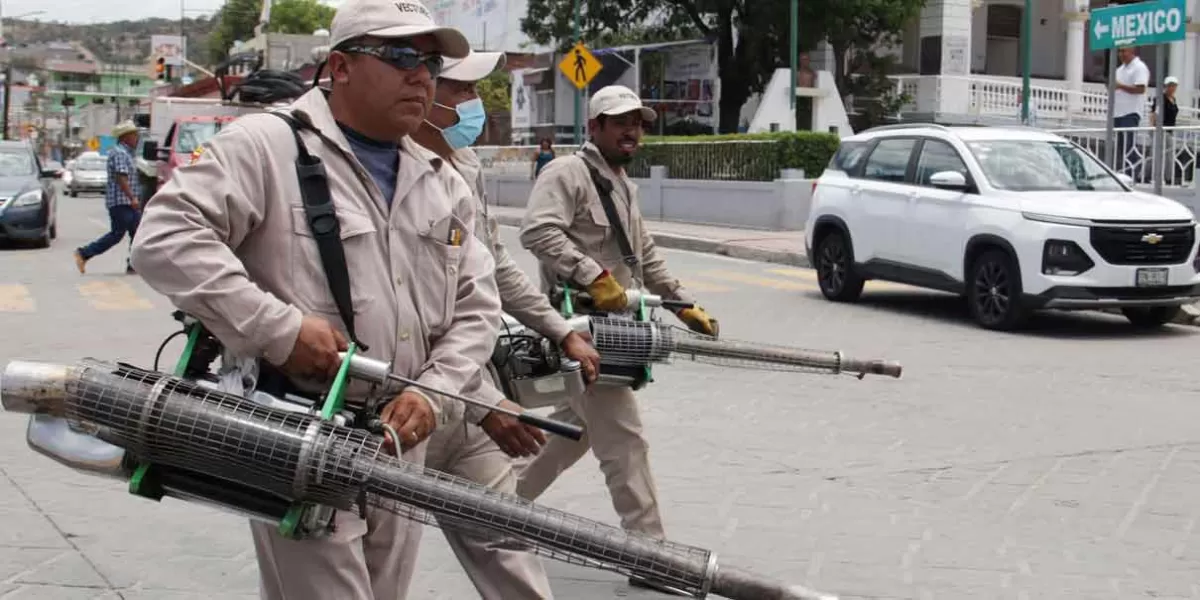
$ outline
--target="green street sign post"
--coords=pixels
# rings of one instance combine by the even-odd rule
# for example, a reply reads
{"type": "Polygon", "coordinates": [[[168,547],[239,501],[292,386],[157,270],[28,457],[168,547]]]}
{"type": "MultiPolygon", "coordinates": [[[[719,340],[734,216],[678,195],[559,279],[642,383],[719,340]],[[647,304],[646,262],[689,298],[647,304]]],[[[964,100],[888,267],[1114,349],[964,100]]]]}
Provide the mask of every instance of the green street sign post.
{"type": "MultiPolygon", "coordinates": [[[[1118,5],[1092,10],[1088,27],[1089,45],[1092,51],[1110,51],[1121,48],[1156,45],[1155,68],[1157,107],[1163,107],[1163,90],[1166,44],[1186,40],[1186,0],[1157,0],[1132,4],[1118,5]]],[[[1106,133],[1106,159],[1111,168],[1119,171],[1123,170],[1129,144],[1122,144],[1122,156],[1117,157],[1114,129],[1114,108],[1117,62],[1113,56],[1109,61],[1108,98],[1106,133]]],[[[1152,156],[1154,175],[1154,194],[1161,194],[1164,169],[1162,162],[1162,118],[1157,118],[1155,125],[1152,156]]],[[[1124,138],[1130,142],[1135,137],[1128,133],[1124,138]]]]}

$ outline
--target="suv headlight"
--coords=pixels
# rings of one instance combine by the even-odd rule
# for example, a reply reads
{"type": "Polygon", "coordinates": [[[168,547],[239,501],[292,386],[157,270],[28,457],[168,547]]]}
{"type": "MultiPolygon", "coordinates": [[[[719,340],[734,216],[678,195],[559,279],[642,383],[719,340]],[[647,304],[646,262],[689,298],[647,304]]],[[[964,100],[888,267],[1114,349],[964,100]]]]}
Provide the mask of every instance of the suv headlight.
{"type": "Polygon", "coordinates": [[[13,201],[13,206],[16,207],[40,205],[42,201],[41,190],[34,190],[17,196],[13,201]]]}
{"type": "Polygon", "coordinates": [[[1045,242],[1042,263],[1042,273],[1046,275],[1073,276],[1083,273],[1094,267],[1094,263],[1087,255],[1075,242],[1067,240],[1056,240],[1052,239],[1045,242]]]}

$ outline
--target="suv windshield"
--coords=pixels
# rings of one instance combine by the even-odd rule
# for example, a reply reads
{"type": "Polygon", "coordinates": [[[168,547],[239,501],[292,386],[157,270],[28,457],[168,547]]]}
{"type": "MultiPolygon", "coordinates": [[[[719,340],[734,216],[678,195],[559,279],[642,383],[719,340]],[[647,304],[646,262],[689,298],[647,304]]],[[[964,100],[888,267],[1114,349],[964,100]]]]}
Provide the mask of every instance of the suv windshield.
{"type": "Polygon", "coordinates": [[[179,154],[189,154],[206,141],[216,135],[220,128],[220,123],[213,121],[207,122],[185,122],[180,124],[176,145],[175,152],[179,154]]]}
{"type": "Polygon", "coordinates": [[[967,146],[978,160],[987,179],[996,188],[1013,191],[1122,191],[1126,188],[1087,152],[1071,143],[1063,141],[1017,140],[968,141],[967,146]]]}
{"type": "Polygon", "coordinates": [[[75,170],[84,171],[102,171],[106,170],[106,161],[102,158],[89,158],[81,159],[76,162],[74,166],[75,170]]]}
{"type": "Polygon", "coordinates": [[[32,154],[26,151],[6,150],[0,151],[0,177],[7,177],[33,175],[35,174],[35,167],[32,154]]]}

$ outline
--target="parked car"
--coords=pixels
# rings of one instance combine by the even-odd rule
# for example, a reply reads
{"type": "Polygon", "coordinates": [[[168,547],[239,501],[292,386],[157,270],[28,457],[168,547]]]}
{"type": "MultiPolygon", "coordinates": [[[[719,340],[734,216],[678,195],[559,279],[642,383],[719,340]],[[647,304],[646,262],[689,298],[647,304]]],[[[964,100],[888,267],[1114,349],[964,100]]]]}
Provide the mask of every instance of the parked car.
{"type": "Polygon", "coordinates": [[[55,173],[44,168],[32,147],[23,141],[0,141],[0,241],[33,241],[40,247],[48,247],[53,239],[57,237],[57,193],[54,186],[55,173]]]}
{"type": "Polygon", "coordinates": [[[1029,128],[957,127],[917,124],[878,127],[843,139],[829,166],[816,182],[804,242],[817,272],[820,290],[830,301],[857,301],[866,280],[881,279],[965,295],[972,316],[983,328],[1016,329],[1034,310],[1119,308],[1135,326],[1158,326],[1173,320],[1183,305],[1200,299],[1200,258],[1197,254],[1197,222],[1188,207],[1167,198],[1134,190],[1130,177],[1116,174],[1089,152],[1060,136],[1029,128]]]}
{"type": "Polygon", "coordinates": [[[80,192],[103,192],[107,185],[107,166],[105,157],[96,152],[85,152],[76,158],[72,167],[72,173],[67,187],[69,194],[73,197],[77,197],[80,192]]]}

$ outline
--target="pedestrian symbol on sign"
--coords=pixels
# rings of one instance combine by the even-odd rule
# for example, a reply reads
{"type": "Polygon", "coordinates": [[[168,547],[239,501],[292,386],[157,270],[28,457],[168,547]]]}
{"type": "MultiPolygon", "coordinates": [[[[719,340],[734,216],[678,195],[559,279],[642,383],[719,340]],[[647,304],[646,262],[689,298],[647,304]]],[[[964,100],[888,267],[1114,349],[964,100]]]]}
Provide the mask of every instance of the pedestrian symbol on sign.
{"type": "Polygon", "coordinates": [[[594,57],[582,43],[578,43],[566,55],[558,65],[561,72],[579,89],[584,89],[592,81],[602,68],[600,61],[594,57]]]}

